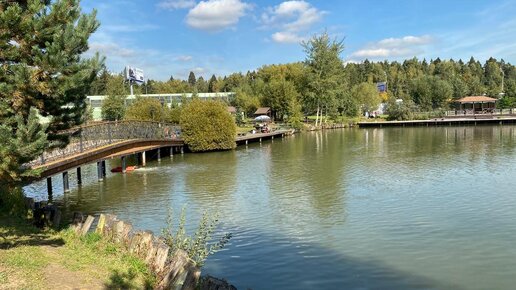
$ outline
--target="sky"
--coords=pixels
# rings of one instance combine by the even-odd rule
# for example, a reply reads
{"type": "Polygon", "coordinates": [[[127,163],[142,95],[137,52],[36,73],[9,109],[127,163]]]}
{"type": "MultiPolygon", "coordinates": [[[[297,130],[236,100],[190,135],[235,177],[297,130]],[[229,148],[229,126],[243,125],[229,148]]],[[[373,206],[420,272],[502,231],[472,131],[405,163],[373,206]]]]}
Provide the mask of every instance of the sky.
{"type": "Polygon", "coordinates": [[[468,60],[472,56],[482,61],[492,56],[516,64],[516,0],[385,0],[381,1],[361,0],[301,0],[297,1],[245,0],[153,0],[139,1],[117,0],[81,0],[82,11],[89,14],[95,9],[101,26],[90,38],[90,49],[85,56],[98,52],[105,56],[108,69],[113,72],[121,72],[126,65],[143,69],[146,78],[156,80],[167,80],[172,76],[177,79],[186,79],[190,71],[207,79],[213,74],[226,75],[236,72],[245,73],[265,65],[302,61],[306,58],[301,42],[326,31],[332,38],[344,41],[345,50],[341,56],[344,62],[396,60],[400,61],[414,57],[430,59],[459,59],[468,60]]]}

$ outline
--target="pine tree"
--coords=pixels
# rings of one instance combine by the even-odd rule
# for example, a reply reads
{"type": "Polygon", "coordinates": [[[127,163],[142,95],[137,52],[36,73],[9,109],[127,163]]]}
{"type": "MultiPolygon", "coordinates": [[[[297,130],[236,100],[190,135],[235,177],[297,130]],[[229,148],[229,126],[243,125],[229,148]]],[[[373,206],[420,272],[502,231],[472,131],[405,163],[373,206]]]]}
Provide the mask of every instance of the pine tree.
{"type": "Polygon", "coordinates": [[[59,130],[67,129],[82,122],[86,108],[86,96],[91,84],[98,74],[103,62],[98,55],[91,59],[84,59],[80,56],[88,49],[88,37],[100,26],[95,18],[96,12],[89,14],[82,14],[78,0],[28,0],[24,1],[0,1],[0,91],[0,122],[1,126],[0,173],[1,190],[4,195],[6,190],[13,190],[21,180],[33,172],[21,166],[43,152],[46,142],[46,133],[51,146],[66,146],[69,136],[57,134],[59,130]],[[44,127],[39,124],[38,114],[49,119],[49,123],[44,127]]]}
{"type": "Polygon", "coordinates": [[[217,79],[215,75],[212,75],[212,76],[209,81],[208,86],[208,92],[213,93],[218,91],[217,79]]]}
{"type": "Polygon", "coordinates": [[[195,87],[196,81],[196,77],[193,71],[190,71],[188,78],[188,83],[189,83],[191,87],[195,87]]]}

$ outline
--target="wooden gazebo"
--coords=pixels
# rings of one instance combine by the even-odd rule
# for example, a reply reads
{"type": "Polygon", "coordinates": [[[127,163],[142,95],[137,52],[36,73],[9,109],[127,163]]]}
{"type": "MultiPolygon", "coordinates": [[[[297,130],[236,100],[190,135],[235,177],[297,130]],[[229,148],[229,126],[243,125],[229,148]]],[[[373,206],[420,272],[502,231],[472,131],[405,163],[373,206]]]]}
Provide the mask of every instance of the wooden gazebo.
{"type": "Polygon", "coordinates": [[[474,114],[476,113],[491,112],[495,111],[497,99],[485,96],[468,96],[455,101],[458,105],[458,110],[462,110],[468,113],[470,112],[474,114]]]}

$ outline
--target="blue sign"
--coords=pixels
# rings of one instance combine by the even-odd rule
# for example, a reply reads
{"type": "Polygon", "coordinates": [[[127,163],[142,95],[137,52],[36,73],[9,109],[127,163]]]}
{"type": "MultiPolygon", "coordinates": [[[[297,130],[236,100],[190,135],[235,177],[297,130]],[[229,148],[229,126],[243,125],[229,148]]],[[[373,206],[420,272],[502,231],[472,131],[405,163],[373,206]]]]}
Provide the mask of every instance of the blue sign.
{"type": "Polygon", "coordinates": [[[387,83],[385,82],[380,82],[376,84],[377,86],[377,88],[378,92],[382,93],[387,91],[387,83]]]}

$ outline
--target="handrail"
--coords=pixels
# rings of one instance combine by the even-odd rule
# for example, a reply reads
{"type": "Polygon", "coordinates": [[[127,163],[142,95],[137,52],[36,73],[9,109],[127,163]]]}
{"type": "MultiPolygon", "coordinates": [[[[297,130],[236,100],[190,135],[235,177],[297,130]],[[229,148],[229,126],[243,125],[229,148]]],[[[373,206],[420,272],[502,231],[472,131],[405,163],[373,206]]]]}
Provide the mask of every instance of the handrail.
{"type": "Polygon", "coordinates": [[[93,149],[127,140],[173,140],[178,139],[181,134],[181,129],[178,125],[151,121],[127,120],[121,121],[101,122],[79,126],[58,132],[61,134],[66,134],[70,135],[70,143],[64,148],[56,148],[45,152],[38,158],[27,164],[31,167],[44,165],[48,162],[64,158],[93,149]]]}

